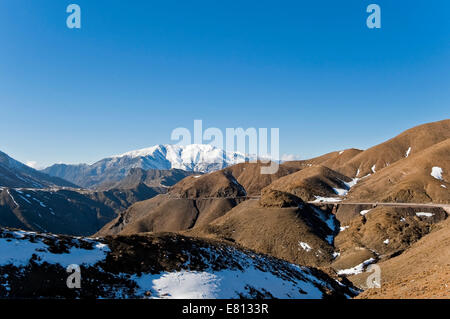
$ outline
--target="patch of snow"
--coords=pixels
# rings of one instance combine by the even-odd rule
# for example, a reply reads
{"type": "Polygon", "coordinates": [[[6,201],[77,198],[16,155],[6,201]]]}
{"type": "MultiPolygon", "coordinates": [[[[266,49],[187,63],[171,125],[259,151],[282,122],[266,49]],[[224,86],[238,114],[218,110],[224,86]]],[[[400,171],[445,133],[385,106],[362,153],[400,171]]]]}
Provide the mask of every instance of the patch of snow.
{"type": "Polygon", "coordinates": [[[411,147],[409,147],[405,154],[405,158],[407,158],[409,155],[411,151],[411,147]]]}
{"type": "Polygon", "coordinates": [[[344,154],[344,151],[340,151],[339,154],[340,156],[343,152],[344,154]]]}
{"type": "Polygon", "coordinates": [[[49,251],[49,246],[45,244],[42,238],[36,237],[34,242],[24,239],[25,235],[35,234],[31,232],[18,231],[10,233],[15,237],[13,238],[0,238],[0,265],[6,265],[11,264],[17,267],[27,265],[34,254],[37,258],[36,263],[45,262],[52,264],[59,264],[64,267],[66,267],[71,264],[83,264],[92,265],[104,259],[109,251],[108,246],[97,242],[92,250],[75,247],[71,247],[68,253],[55,254],[49,251]]]}
{"type": "Polygon", "coordinates": [[[420,217],[430,217],[434,216],[434,213],[424,212],[417,212],[416,215],[420,217]]]}
{"type": "Polygon", "coordinates": [[[333,252],[332,257],[335,259],[339,257],[340,255],[340,253],[338,252],[333,252]]]}
{"type": "Polygon", "coordinates": [[[339,275],[353,275],[358,274],[363,272],[368,265],[372,264],[375,260],[374,258],[371,258],[353,267],[352,268],[339,270],[337,273],[339,275]]]}
{"type": "Polygon", "coordinates": [[[356,185],[359,180],[360,179],[356,177],[354,178],[349,182],[344,182],[344,183],[349,189],[353,187],[355,185],[356,185]]]}
{"type": "Polygon", "coordinates": [[[268,272],[265,272],[252,265],[243,269],[243,271],[237,270],[205,271],[185,271],[167,272],[159,274],[144,274],[138,277],[136,275],[133,279],[139,287],[139,292],[142,294],[149,290],[153,299],[225,299],[240,298],[247,295],[250,297],[250,289],[256,289],[260,291],[269,291],[272,296],[279,299],[292,298],[307,298],[311,299],[323,298],[323,293],[315,286],[316,278],[314,281],[306,280],[284,280],[268,272]]]}
{"type": "Polygon", "coordinates": [[[337,223],[335,215],[331,213],[327,213],[323,211],[319,208],[313,205],[311,206],[317,216],[317,217],[321,219],[321,221],[325,223],[329,229],[331,233],[331,235],[326,236],[325,240],[331,245],[333,245],[335,235],[338,233],[337,228],[338,223],[337,223]]]}
{"type": "Polygon", "coordinates": [[[340,228],[340,232],[341,232],[349,228],[349,226],[341,226],[340,228]]]}
{"type": "Polygon", "coordinates": [[[330,197],[314,196],[316,199],[315,198],[314,202],[339,202],[343,200],[340,198],[330,197]]]}
{"type": "Polygon", "coordinates": [[[441,183],[441,187],[442,187],[446,189],[447,188],[446,185],[442,184],[441,183]]]}
{"type": "Polygon", "coordinates": [[[371,209],[367,209],[369,210],[364,210],[360,211],[360,215],[364,216],[364,215],[368,213],[371,209]]]}
{"type": "Polygon", "coordinates": [[[375,173],[376,173],[375,167],[376,169],[376,164],[374,164],[371,168],[372,172],[375,173]]]}
{"type": "Polygon", "coordinates": [[[406,222],[406,219],[402,217],[400,220],[402,222],[406,222]]]}
{"type": "Polygon", "coordinates": [[[312,250],[312,249],[307,243],[303,242],[299,242],[299,244],[304,250],[308,252],[312,250]]]}
{"type": "Polygon", "coordinates": [[[7,188],[7,192],[10,197],[16,206],[19,207],[19,205],[14,198],[8,189],[7,188]]]}
{"type": "Polygon", "coordinates": [[[32,200],[33,200],[39,203],[41,207],[46,208],[47,207],[44,203],[37,199],[33,197],[32,200]]]}
{"type": "Polygon", "coordinates": [[[437,179],[439,180],[443,180],[442,174],[443,172],[442,168],[438,167],[432,167],[431,176],[432,176],[437,179]]]}
{"type": "Polygon", "coordinates": [[[21,195],[18,196],[23,199],[23,200],[27,202],[31,205],[32,203],[27,199],[23,196],[21,195]]]}
{"type": "Polygon", "coordinates": [[[348,192],[349,191],[345,189],[333,188],[332,188],[335,193],[340,196],[346,196],[348,192]]]}
{"type": "Polygon", "coordinates": [[[387,245],[388,243],[389,245],[390,240],[388,239],[384,240],[383,243],[387,245]]]}

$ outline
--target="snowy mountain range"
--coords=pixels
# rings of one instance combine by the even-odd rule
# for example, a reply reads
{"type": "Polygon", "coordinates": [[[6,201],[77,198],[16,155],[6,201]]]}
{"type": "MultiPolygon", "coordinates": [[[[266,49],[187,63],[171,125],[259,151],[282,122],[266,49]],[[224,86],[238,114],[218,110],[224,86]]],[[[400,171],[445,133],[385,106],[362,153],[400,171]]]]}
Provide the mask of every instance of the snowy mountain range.
{"type": "Polygon", "coordinates": [[[221,169],[231,165],[247,161],[253,158],[237,152],[227,152],[214,146],[205,144],[177,145],[170,145],[166,144],[133,151],[103,159],[91,165],[85,164],[72,165],[60,164],[53,165],[43,170],[44,173],[67,180],[77,185],[84,187],[93,187],[105,183],[109,183],[119,181],[125,177],[132,168],[168,170],[171,169],[181,169],[187,171],[200,172],[205,173],[221,169]]]}

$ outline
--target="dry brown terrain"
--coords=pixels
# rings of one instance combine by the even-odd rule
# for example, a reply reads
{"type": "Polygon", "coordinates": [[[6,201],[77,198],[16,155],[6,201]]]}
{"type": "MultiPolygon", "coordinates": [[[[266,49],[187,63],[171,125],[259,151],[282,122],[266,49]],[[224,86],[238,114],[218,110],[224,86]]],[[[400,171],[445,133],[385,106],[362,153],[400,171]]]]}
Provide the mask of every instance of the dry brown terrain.
{"type": "Polygon", "coordinates": [[[366,150],[355,156],[341,166],[334,166],[330,167],[346,175],[352,177],[362,177],[373,173],[372,168],[375,164],[375,171],[379,171],[384,168],[395,163],[397,161],[405,158],[409,148],[411,147],[409,156],[419,153],[427,148],[446,140],[450,137],[450,120],[447,119],[442,121],[429,123],[417,126],[408,130],[389,140],[366,150]]]}
{"type": "Polygon", "coordinates": [[[315,165],[322,165],[334,169],[340,167],[344,165],[352,159],[363,151],[358,149],[351,148],[346,150],[338,151],[331,152],[311,159],[305,160],[290,161],[282,164],[286,167],[300,168],[304,168],[315,165]]]}
{"type": "Polygon", "coordinates": [[[221,217],[207,225],[189,230],[185,233],[192,236],[223,239],[234,242],[257,251],[269,254],[297,264],[316,266],[327,265],[332,261],[333,247],[324,239],[331,234],[329,230],[312,209],[307,206],[282,208],[276,207],[264,207],[256,200],[249,200],[242,203],[221,217]]]}
{"type": "MultiPolygon", "coordinates": [[[[448,286],[450,258],[449,253],[449,213],[438,207],[390,207],[373,205],[378,202],[407,203],[450,203],[450,119],[415,127],[386,142],[364,151],[353,149],[331,153],[309,160],[282,163],[278,173],[273,175],[260,175],[261,163],[243,163],[212,173],[197,177],[189,176],[171,188],[168,194],[135,204],[100,231],[99,235],[171,231],[191,236],[224,240],[301,265],[308,265],[339,270],[351,268],[371,258],[382,267],[383,288],[366,290],[359,298],[395,297],[449,298],[448,286]],[[338,191],[343,195],[356,175],[360,180],[341,198],[344,203],[362,203],[353,205],[340,205],[336,211],[331,204],[322,205],[322,211],[306,203],[320,197],[339,197],[338,191]],[[334,240],[330,240],[335,234],[330,229],[332,211],[340,224],[341,230],[334,240]],[[433,166],[442,168],[442,180],[431,176],[433,166]],[[248,196],[262,196],[258,199],[248,199],[248,196]]],[[[350,281],[363,288],[367,273],[349,276],[350,281]]]]}
{"type": "MultiPolygon", "coordinates": [[[[407,249],[403,254],[380,263],[382,274],[382,287],[379,289],[368,289],[357,297],[360,298],[443,298],[450,299],[450,218],[436,225],[433,231],[407,249]]],[[[365,279],[362,275],[361,278],[357,278],[360,282],[365,279]]]]}
{"type": "Polygon", "coordinates": [[[347,197],[348,201],[376,201],[385,202],[440,203],[450,203],[450,176],[448,175],[450,171],[450,138],[430,147],[423,151],[405,158],[362,180],[353,188],[347,197]],[[431,175],[432,167],[438,167],[442,169],[442,176],[443,180],[437,179],[431,175]]]}
{"type": "Polygon", "coordinates": [[[291,174],[301,169],[301,167],[297,167],[288,165],[280,164],[278,171],[274,174],[261,174],[261,166],[266,166],[269,164],[255,163],[241,163],[224,169],[224,171],[232,174],[238,182],[238,183],[244,187],[248,196],[259,196],[262,189],[270,184],[274,181],[281,177],[291,174]]]}
{"type": "Polygon", "coordinates": [[[351,182],[350,178],[319,164],[318,165],[305,168],[297,172],[278,179],[269,185],[267,188],[287,192],[295,195],[306,201],[311,201],[317,198],[314,196],[331,197],[337,197],[337,195],[333,188],[340,189],[346,189],[344,182],[351,182]]]}
{"type": "Polygon", "coordinates": [[[136,203],[100,230],[96,235],[101,236],[117,234],[131,234],[143,232],[157,232],[185,230],[196,226],[206,224],[221,216],[238,204],[246,194],[245,190],[230,173],[223,170],[208,174],[186,177],[170,189],[168,194],[158,196],[149,200],[136,203]]]}
{"type": "Polygon", "coordinates": [[[417,208],[378,207],[368,210],[364,215],[358,214],[345,223],[340,220],[341,224],[341,231],[335,239],[335,246],[340,255],[332,265],[336,270],[351,268],[371,258],[382,261],[396,255],[400,254],[407,249],[414,243],[430,232],[437,224],[447,218],[447,214],[442,208],[429,208],[425,211],[433,215],[429,217],[421,215],[424,210],[417,208]]]}

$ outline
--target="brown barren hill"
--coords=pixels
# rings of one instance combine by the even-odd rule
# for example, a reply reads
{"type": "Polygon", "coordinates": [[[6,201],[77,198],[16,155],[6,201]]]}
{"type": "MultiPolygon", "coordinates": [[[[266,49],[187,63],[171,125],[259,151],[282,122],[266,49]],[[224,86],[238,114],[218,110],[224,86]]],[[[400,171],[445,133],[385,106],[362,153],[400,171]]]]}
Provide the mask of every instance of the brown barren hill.
{"type": "Polygon", "coordinates": [[[450,138],[428,148],[418,153],[403,159],[367,178],[361,180],[352,189],[348,196],[348,201],[353,202],[357,201],[388,202],[432,203],[450,203],[450,138]]]}
{"type": "Polygon", "coordinates": [[[352,148],[351,149],[347,149],[340,151],[336,151],[332,152],[313,158],[305,160],[288,161],[281,164],[286,167],[297,168],[301,169],[315,165],[322,165],[333,169],[341,166],[345,164],[357,155],[364,151],[352,148]]]}
{"type": "MultiPolygon", "coordinates": [[[[433,231],[415,243],[401,255],[380,263],[381,271],[381,288],[377,289],[368,289],[357,297],[362,299],[367,298],[440,298],[450,299],[450,219],[448,219],[436,225],[433,231]]],[[[364,276],[360,281],[366,280],[364,276]]]]}
{"type": "Polygon", "coordinates": [[[351,182],[350,178],[321,165],[306,168],[299,171],[276,180],[267,187],[268,189],[277,190],[293,194],[305,201],[310,201],[315,200],[317,196],[326,197],[338,197],[338,191],[344,193],[349,189],[346,183],[351,182]]]}
{"type": "Polygon", "coordinates": [[[243,163],[234,165],[224,169],[224,171],[233,175],[236,179],[245,189],[248,196],[259,196],[262,189],[281,177],[291,174],[302,168],[300,167],[295,167],[284,163],[279,165],[278,171],[274,174],[261,174],[261,168],[270,164],[259,163],[243,163]]]}
{"type": "Polygon", "coordinates": [[[152,199],[136,203],[100,230],[96,235],[103,236],[117,234],[131,234],[143,232],[151,232],[174,231],[189,229],[196,226],[208,223],[224,214],[238,204],[246,194],[245,190],[230,173],[218,171],[210,174],[186,177],[170,189],[168,194],[158,196],[152,199]]]}
{"type": "Polygon", "coordinates": [[[96,190],[125,189],[131,189],[135,188],[139,185],[143,184],[150,187],[164,187],[164,188],[172,186],[187,176],[193,175],[198,173],[190,172],[178,169],[163,170],[153,169],[146,170],[139,168],[132,168],[125,177],[121,180],[117,182],[110,182],[104,183],[95,187],[96,190]]]}
{"type": "Polygon", "coordinates": [[[275,256],[297,264],[318,266],[329,265],[333,258],[334,249],[330,239],[335,231],[332,217],[329,213],[322,211],[317,211],[291,194],[270,190],[265,190],[260,201],[256,200],[248,200],[240,204],[224,215],[207,225],[189,230],[187,234],[193,236],[220,239],[238,243],[242,246],[275,256]]]}
{"type": "Polygon", "coordinates": [[[191,176],[185,178],[172,187],[169,192],[170,197],[187,198],[203,198],[226,197],[239,197],[246,196],[246,192],[243,186],[237,182],[236,178],[227,171],[223,170],[203,175],[191,176]]]}
{"type": "Polygon", "coordinates": [[[299,168],[285,167],[282,164],[276,174],[261,174],[261,167],[269,164],[259,163],[244,163],[235,165],[219,171],[203,175],[195,175],[186,177],[169,189],[168,194],[159,196],[153,199],[137,203],[104,227],[95,235],[102,236],[116,234],[122,232],[126,234],[153,231],[178,231],[206,224],[221,216],[244,200],[246,196],[260,196],[261,189],[280,177],[299,170],[299,168]]]}
{"type": "Polygon", "coordinates": [[[335,246],[340,255],[335,261],[332,266],[335,270],[349,269],[358,265],[371,258],[375,261],[380,261],[385,260],[400,254],[431,231],[435,225],[447,218],[447,214],[445,210],[441,208],[424,208],[384,207],[380,206],[375,208],[362,210],[360,213],[348,222],[340,223],[341,230],[335,238],[335,246]]]}
{"type": "Polygon", "coordinates": [[[333,166],[334,169],[350,177],[362,177],[379,171],[391,165],[397,161],[418,153],[449,138],[450,138],[450,119],[424,124],[407,130],[399,135],[383,143],[370,148],[360,153],[341,166],[333,166]]]}

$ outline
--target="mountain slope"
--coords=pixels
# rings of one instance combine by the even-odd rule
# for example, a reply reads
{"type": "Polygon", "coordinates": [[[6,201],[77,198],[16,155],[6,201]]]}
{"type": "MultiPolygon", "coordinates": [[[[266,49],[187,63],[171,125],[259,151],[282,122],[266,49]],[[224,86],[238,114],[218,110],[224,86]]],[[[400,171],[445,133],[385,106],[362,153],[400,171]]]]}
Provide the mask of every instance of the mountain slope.
{"type": "Polygon", "coordinates": [[[63,187],[77,187],[76,185],[60,178],[56,177],[52,177],[36,170],[10,157],[6,154],[0,151],[0,187],[22,187],[35,188],[54,187],[58,186],[63,187]]]}
{"type": "Polygon", "coordinates": [[[207,223],[224,214],[243,200],[246,194],[244,189],[229,172],[219,171],[199,176],[188,176],[172,187],[167,195],[160,195],[152,199],[137,203],[121,214],[114,220],[107,224],[98,234],[102,236],[120,233],[125,234],[131,234],[141,232],[154,232],[183,230],[207,223]]]}
{"type": "Polygon", "coordinates": [[[346,270],[350,274],[356,271],[357,266],[369,261],[373,262],[381,262],[390,258],[400,255],[412,245],[430,232],[435,227],[447,219],[448,215],[445,210],[441,208],[419,207],[387,207],[379,206],[379,207],[361,210],[354,217],[343,222],[340,218],[340,214],[336,215],[340,223],[340,232],[335,238],[335,246],[340,255],[331,266],[338,271],[346,270]]]}
{"type": "Polygon", "coordinates": [[[348,201],[396,202],[437,203],[450,203],[450,138],[412,155],[407,158],[402,159],[378,172],[358,182],[356,186],[352,188],[348,195],[348,201]]]}
{"type": "Polygon", "coordinates": [[[157,187],[168,188],[174,185],[184,178],[194,174],[199,175],[199,173],[190,172],[178,169],[162,170],[152,169],[146,170],[139,168],[132,168],[125,177],[121,180],[117,182],[113,182],[101,184],[96,186],[96,190],[121,189],[129,189],[137,187],[140,183],[150,187],[157,187]]]}
{"type": "Polygon", "coordinates": [[[303,203],[299,199],[292,201],[284,201],[284,205],[279,205],[278,200],[271,200],[282,195],[273,196],[265,193],[262,199],[264,205],[255,200],[248,200],[238,205],[222,216],[207,224],[193,228],[183,233],[208,238],[216,238],[238,243],[242,246],[286,260],[293,263],[311,266],[322,266],[330,264],[334,258],[333,238],[337,228],[333,215],[303,203]]]}
{"type": "MultiPolygon", "coordinates": [[[[382,284],[381,289],[369,289],[362,293],[358,298],[391,298],[440,298],[449,299],[450,265],[450,219],[448,218],[436,226],[431,233],[425,236],[415,243],[400,255],[380,263],[382,275],[382,284]]],[[[361,274],[355,281],[365,282],[367,274],[361,274]]]]}
{"type": "Polygon", "coordinates": [[[290,193],[299,197],[305,201],[312,201],[318,199],[329,199],[346,195],[348,191],[353,184],[350,178],[321,165],[310,166],[292,174],[279,178],[266,187],[268,189],[276,190],[290,193]]]}
{"type": "Polygon", "coordinates": [[[269,165],[260,162],[256,163],[241,163],[227,167],[223,171],[230,174],[235,178],[238,183],[244,187],[245,191],[248,196],[257,196],[261,195],[262,189],[281,177],[294,173],[301,169],[301,167],[295,166],[290,163],[284,163],[279,165],[279,168],[276,173],[272,174],[261,174],[261,168],[269,165]]]}
{"type": "Polygon", "coordinates": [[[429,123],[417,126],[407,130],[395,137],[385,142],[370,148],[360,153],[352,158],[344,164],[340,165],[333,165],[329,168],[336,170],[345,175],[352,177],[362,177],[377,172],[386,167],[393,164],[397,161],[418,153],[449,138],[450,138],[450,119],[429,123]]]}
{"type": "Polygon", "coordinates": [[[26,230],[50,232],[59,234],[80,235],[92,235],[122,212],[136,202],[146,200],[166,191],[166,189],[156,188],[140,184],[134,188],[126,189],[113,189],[105,191],[92,191],[68,189],[39,189],[17,188],[0,188],[0,227],[14,227],[26,230]]]}
{"type": "Polygon", "coordinates": [[[105,183],[117,182],[124,178],[132,168],[140,168],[146,170],[152,169],[161,170],[179,169],[187,171],[198,172],[209,172],[221,169],[227,166],[246,161],[248,158],[242,154],[236,152],[232,153],[226,152],[210,145],[199,145],[193,144],[188,146],[170,145],[159,145],[145,149],[134,151],[103,159],[91,165],[74,165],[56,164],[43,170],[46,174],[66,179],[79,185],[85,187],[91,187],[105,183]]]}
{"type": "Polygon", "coordinates": [[[199,239],[170,234],[164,234],[148,236],[121,236],[95,240],[12,231],[0,229],[0,298],[175,298],[197,299],[204,298],[347,298],[355,295],[347,281],[339,282],[317,269],[293,265],[281,260],[218,241],[199,239]],[[67,274],[66,267],[74,263],[80,265],[82,276],[81,289],[68,289],[66,285],[67,274]]]}

